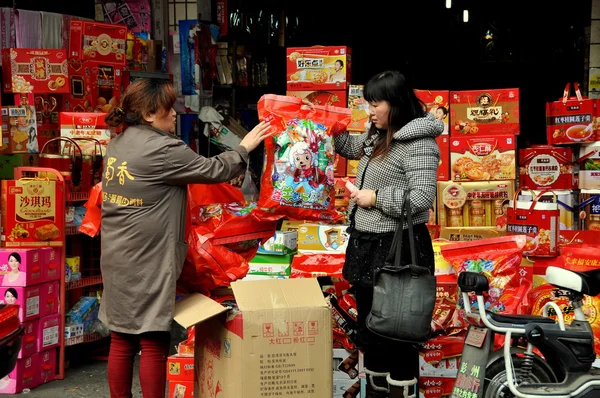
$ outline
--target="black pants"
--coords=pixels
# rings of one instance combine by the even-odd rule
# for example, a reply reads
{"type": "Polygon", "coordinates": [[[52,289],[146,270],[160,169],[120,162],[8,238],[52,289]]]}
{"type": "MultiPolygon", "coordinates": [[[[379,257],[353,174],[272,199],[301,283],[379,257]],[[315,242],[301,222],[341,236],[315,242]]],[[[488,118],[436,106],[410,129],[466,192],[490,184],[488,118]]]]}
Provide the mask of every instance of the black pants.
{"type": "MultiPolygon", "coordinates": [[[[419,376],[419,346],[415,344],[398,342],[381,337],[370,332],[366,326],[366,319],[371,310],[373,294],[373,275],[377,270],[376,264],[382,264],[390,249],[393,237],[389,235],[377,235],[361,233],[353,234],[348,245],[346,263],[344,269],[344,276],[353,284],[357,305],[360,347],[364,354],[364,365],[369,370],[380,373],[390,373],[391,378],[398,381],[410,380],[419,376]]],[[[434,255],[430,236],[427,228],[424,224],[414,225],[417,264],[429,268],[434,273],[434,255]]],[[[408,238],[408,233],[403,233],[402,263],[407,263],[411,261],[408,238]]]]}

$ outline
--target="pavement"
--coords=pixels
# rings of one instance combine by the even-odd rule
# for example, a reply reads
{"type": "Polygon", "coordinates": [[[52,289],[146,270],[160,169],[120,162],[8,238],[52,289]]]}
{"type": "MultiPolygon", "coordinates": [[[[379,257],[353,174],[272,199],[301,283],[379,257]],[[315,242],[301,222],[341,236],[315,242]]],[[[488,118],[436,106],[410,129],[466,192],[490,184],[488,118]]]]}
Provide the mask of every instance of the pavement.
{"type": "MultiPolygon", "coordinates": [[[[109,398],[110,396],[107,381],[107,361],[91,361],[71,368],[66,371],[64,380],[57,380],[40,386],[27,393],[18,394],[27,397],[38,398],[109,398]]],[[[142,398],[142,394],[138,377],[138,359],[136,361],[132,392],[134,398],[142,398]]],[[[8,397],[12,395],[0,394],[3,397],[8,397]]]]}

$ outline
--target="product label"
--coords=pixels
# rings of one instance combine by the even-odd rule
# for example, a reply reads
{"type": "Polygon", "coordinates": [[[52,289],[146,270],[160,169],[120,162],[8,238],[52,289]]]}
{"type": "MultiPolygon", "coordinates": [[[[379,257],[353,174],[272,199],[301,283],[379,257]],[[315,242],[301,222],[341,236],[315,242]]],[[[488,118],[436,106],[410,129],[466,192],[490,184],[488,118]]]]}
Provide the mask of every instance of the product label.
{"type": "Polygon", "coordinates": [[[535,156],[530,163],[528,169],[528,173],[530,177],[537,185],[544,186],[548,186],[554,183],[560,177],[561,167],[559,163],[555,157],[545,154],[540,154],[542,155],[535,156]]]}
{"type": "Polygon", "coordinates": [[[54,326],[49,328],[44,329],[43,334],[43,347],[46,347],[58,344],[59,338],[59,328],[58,326],[54,326]]]}
{"type": "Polygon", "coordinates": [[[26,316],[29,317],[37,315],[40,313],[40,299],[39,295],[34,297],[28,298],[26,301],[26,316]]]}

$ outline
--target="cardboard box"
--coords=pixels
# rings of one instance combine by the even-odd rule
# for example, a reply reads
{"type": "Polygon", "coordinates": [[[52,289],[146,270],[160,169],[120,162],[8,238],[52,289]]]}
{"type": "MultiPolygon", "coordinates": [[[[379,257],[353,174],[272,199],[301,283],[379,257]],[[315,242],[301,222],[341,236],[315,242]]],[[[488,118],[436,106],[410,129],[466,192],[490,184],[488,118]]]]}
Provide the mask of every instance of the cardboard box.
{"type": "Polygon", "coordinates": [[[0,287],[0,303],[5,304],[15,304],[19,306],[19,319],[23,322],[27,322],[40,318],[40,301],[41,291],[40,284],[36,286],[26,287],[0,287]]]}
{"type": "Polygon", "coordinates": [[[287,86],[288,90],[342,90],[347,89],[348,82],[351,78],[351,68],[352,64],[351,53],[351,49],[344,46],[331,46],[327,47],[319,46],[314,47],[292,48],[287,48],[287,86]]]}
{"type": "Polygon", "coordinates": [[[0,285],[4,287],[17,286],[21,287],[35,285],[41,283],[43,279],[43,273],[42,271],[45,266],[45,255],[38,249],[0,249],[0,285]]]}
{"type": "Polygon", "coordinates": [[[197,383],[195,389],[196,398],[214,397],[218,393],[220,398],[253,398],[260,397],[281,385],[301,396],[328,397],[332,391],[332,327],[331,314],[318,283],[315,279],[279,280],[247,282],[233,282],[231,286],[239,309],[224,316],[229,309],[200,294],[193,294],[177,302],[174,319],[185,328],[201,323],[201,327],[196,327],[195,366],[197,383]]]}
{"type": "Polygon", "coordinates": [[[297,249],[297,243],[298,235],[296,231],[276,231],[275,235],[266,242],[259,246],[258,253],[262,254],[279,255],[283,255],[295,252],[297,249]]]}
{"type": "Polygon", "coordinates": [[[68,339],[80,336],[84,334],[84,325],[82,324],[71,324],[65,326],[65,339],[68,339]]]}
{"type": "Polygon", "coordinates": [[[330,91],[287,91],[285,95],[299,98],[308,100],[315,105],[328,106],[333,106],[345,108],[347,104],[347,92],[344,90],[335,90],[330,91]]]}
{"type": "Polygon", "coordinates": [[[39,163],[39,155],[35,154],[7,154],[5,155],[0,155],[0,180],[10,180],[14,179],[14,169],[18,167],[37,167],[39,163]]]}
{"type": "Polygon", "coordinates": [[[169,381],[169,389],[168,398],[195,398],[194,390],[195,386],[195,382],[191,381],[183,382],[181,381],[177,382],[169,381]]]}
{"type": "Polygon", "coordinates": [[[578,162],[580,166],[579,173],[579,188],[583,189],[594,190],[600,189],[600,142],[595,142],[597,143],[582,145],[580,148],[580,155],[578,162]]]}
{"type": "Polygon", "coordinates": [[[311,224],[302,224],[298,231],[298,251],[304,253],[321,253],[325,252],[332,253],[345,253],[349,238],[346,232],[347,226],[341,225],[311,224]]]}
{"type": "Polygon", "coordinates": [[[495,181],[512,180],[516,178],[516,140],[514,136],[488,136],[478,135],[475,137],[451,137],[450,143],[451,173],[453,181],[495,181]]]}
{"type": "Polygon", "coordinates": [[[289,278],[291,271],[291,264],[295,254],[291,254],[281,255],[257,254],[249,263],[249,270],[248,275],[257,275],[275,277],[289,278]]]}
{"type": "Polygon", "coordinates": [[[32,93],[41,94],[45,93],[62,94],[68,93],[68,78],[67,55],[66,50],[50,49],[26,49],[4,48],[2,51],[3,88],[5,93],[32,93]]]}
{"type": "Polygon", "coordinates": [[[450,138],[448,135],[443,135],[435,139],[437,143],[440,151],[440,159],[438,167],[437,180],[440,181],[447,181],[451,180],[451,171],[450,138]]]}
{"type": "Polygon", "coordinates": [[[442,228],[447,227],[492,227],[502,231],[506,231],[506,213],[508,202],[514,195],[514,181],[499,181],[493,182],[481,181],[479,182],[438,182],[437,208],[438,218],[438,223],[442,228]]]}
{"type": "Polygon", "coordinates": [[[39,149],[40,151],[37,129],[36,114],[34,106],[28,106],[26,107],[10,107],[6,108],[6,115],[3,114],[2,131],[2,144],[0,152],[4,154],[16,154],[39,153],[39,149]]]}
{"type": "Polygon", "coordinates": [[[38,356],[39,364],[38,362],[39,370],[39,383],[43,384],[47,383],[56,379],[56,365],[57,367],[56,358],[57,354],[55,349],[51,349],[46,351],[40,352],[38,356]]]}
{"type": "Polygon", "coordinates": [[[356,132],[366,132],[368,123],[370,118],[369,104],[364,98],[363,91],[364,93],[364,85],[349,85],[348,102],[348,108],[352,109],[352,118],[347,128],[347,131],[356,132]]]}
{"type": "Polygon", "coordinates": [[[3,229],[2,246],[7,247],[45,247],[50,246],[59,247],[63,245],[62,235],[64,231],[65,217],[64,182],[55,181],[2,180],[2,225],[3,229]]]}
{"type": "Polygon", "coordinates": [[[38,351],[42,351],[59,346],[61,318],[60,314],[55,314],[44,317],[39,319],[38,336],[38,351]]]}
{"type": "Polygon", "coordinates": [[[127,27],[123,25],[109,24],[96,22],[76,20],[72,20],[70,24],[69,58],[96,61],[94,62],[113,64],[124,66],[126,62],[127,38],[127,27]]]}
{"type": "Polygon", "coordinates": [[[40,317],[44,317],[48,315],[53,315],[58,313],[59,305],[59,281],[54,281],[40,285],[40,317]]]}
{"type": "Polygon", "coordinates": [[[17,360],[16,366],[8,376],[8,378],[4,378],[0,380],[0,394],[16,394],[20,393],[25,389],[33,389],[39,385],[39,379],[38,374],[39,370],[38,363],[38,354],[36,353],[27,358],[17,360]]]}
{"type": "Polygon", "coordinates": [[[544,145],[540,145],[519,150],[519,180],[521,189],[535,189],[542,190],[546,189],[569,190],[576,188],[575,180],[573,153],[572,148],[558,147],[544,145]]]}
{"type": "Polygon", "coordinates": [[[470,91],[456,91],[450,92],[450,105],[451,121],[450,134],[455,136],[466,135],[490,135],[505,134],[518,135],[520,131],[519,89],[514,87],[509,89],[502,89],[470,91]]]}
{"type": "Polygon", "coordinates": [[[449,103],[450,97],[450,92],[446,90],[423,90],[415,89],[415,93],[419,99],[425,103],[427,111],[434,115],[436,119],[441,120],[444,124],[444,136],[449,134],[450,105],[449,103]]]}
{"type": "Polygon", "coordinates": [[[38,351],[38,337],[39,327],[38,329],[39,321],[37,320],[27,322],[23,323],[24,330],[24,334],[22,340],[21,350],[19,351],[18,358],[26,358],[34,354],[38,351]]]}
{"type": "Polygon", "coordinates": [[[194,361],[194,357],[175,355],[173,355],[168,358],[167,365],[167,380],[171,382],[177,381],[178,382],[183,382],[187,381],[191,382],[195,381],[194,361]]]}

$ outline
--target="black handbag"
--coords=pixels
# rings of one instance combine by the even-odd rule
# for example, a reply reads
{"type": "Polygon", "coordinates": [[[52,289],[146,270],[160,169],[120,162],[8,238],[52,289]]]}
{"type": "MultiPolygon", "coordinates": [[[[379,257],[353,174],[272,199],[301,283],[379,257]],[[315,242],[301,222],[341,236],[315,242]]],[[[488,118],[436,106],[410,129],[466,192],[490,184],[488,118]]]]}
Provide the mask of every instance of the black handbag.
{"type": "Polygon", "coordinates": [[[367,328],[372,332],[382,337],[393,340],[406,342],[419,343],[425,342],[430,338],[432,317],[436,298],[436,279],[427,267],[417,265],[409,192],[404,197],[403,209],[390,251],[384,266],[374,275],[374,288],[372,309],[366,320],[367,328]],[[412,264],[403,265],[401,261],[404,214],[407,220],[412,264]]]}

